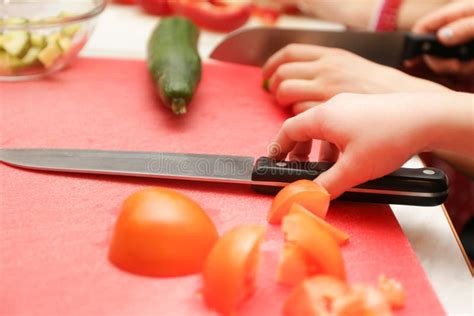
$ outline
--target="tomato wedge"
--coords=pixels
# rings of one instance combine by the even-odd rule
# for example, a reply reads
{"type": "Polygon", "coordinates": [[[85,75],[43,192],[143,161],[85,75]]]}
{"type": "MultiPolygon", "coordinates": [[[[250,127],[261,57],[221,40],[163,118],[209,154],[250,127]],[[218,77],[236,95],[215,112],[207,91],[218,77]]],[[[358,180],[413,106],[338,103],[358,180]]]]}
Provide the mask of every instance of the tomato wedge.
{"type": "Polygon", "coordinates": [[[276,196],[273,201],[267,218],[269,223],[274,224],[279,224],[284,216],[288,213],[291,207],[295,202],[301,205],[317,216],[324,219],[328,210],[330,201],[330,195],[321,185],[309,180],[298,180],[284,187],[276,196]]]}
{"type": "Polygon", "coordinates": [[[257,271],[260,258],[259,248],[265,231],[264,226],[254,225],[235,227],[223,235],[216,243],[206,260],[203,270],[203,296],[205,301],[208,306],[223,314],[230,314],[235,313],[236,309],[245,299],[252,295],[255,289],[255,278],[257,271]]]}
{"type": "Polygon", "coordinates": [[[304,252],[311,263],[319,268],[319,273],[326,274],[336,277],[342,280],[346,279],[345,267],[342,255],[338,244],[332,236],[322,227],[313,221],[308,221],[306,217],[299,214],[289,214],[283,218],[282,230],[285,235],[285,240],[297,246],[304,252]]]}
{"type": "Polygon", "coordinates": [[[285,242],[282,253],[281,253],[277,270],[277,283],[292,286],[299,284],[303,280],[313,275],[320,273],[321,269],[317,265],[302,248],[291,242],[285,242]]]}
{"type": "Polygon", "coordinates": [[[323,220],[307,210],[306,208],[294,202],[290,209],[289,214],[299,214],[304,217],[309,221],[312,221],[317,224],[322,228],[326,230],[338,243],[340,245],[347,243],[350,238],[348,234],[341,230],[335,227],[324,220],[323,220]]]}
{"type": "Polygon", "coordinates": [[[283,313],[288,316],[315,316],[328,315],[331,310],[331,305],[334,300],[346,294],[350,290],[344,282],[337,278],[326,275],[319,275],[308,279],[299,284],[292,292],[284,304],[283,313]]]}
{"type": "Polygon", "coordinates": [[[163,188],[150,188],[136,192],[126,199],[116,223],[109,251],[109,258],[111,262],[121,269],[137,274],[151,276],[175,276],[186,275],[200,272],[205,259],[211,250],[218,237],[217,231],[211,220],[198,204],[179,192],[163,188]]]}

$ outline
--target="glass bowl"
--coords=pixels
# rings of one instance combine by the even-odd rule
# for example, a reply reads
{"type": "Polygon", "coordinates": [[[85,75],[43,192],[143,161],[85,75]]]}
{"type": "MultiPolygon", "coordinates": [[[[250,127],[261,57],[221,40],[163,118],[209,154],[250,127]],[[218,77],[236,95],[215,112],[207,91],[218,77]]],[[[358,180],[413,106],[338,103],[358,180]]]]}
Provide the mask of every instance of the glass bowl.
{"type": "Polygon", "coordinates": [[[97,17],[104,9],[106,5],[106,0],[59,0],[55,1],[45,0],[0,0],[0,80],[9,81],[35,79],[54,72],[62,68],[74,59],[85,44],[93,31],[97,17]]]}

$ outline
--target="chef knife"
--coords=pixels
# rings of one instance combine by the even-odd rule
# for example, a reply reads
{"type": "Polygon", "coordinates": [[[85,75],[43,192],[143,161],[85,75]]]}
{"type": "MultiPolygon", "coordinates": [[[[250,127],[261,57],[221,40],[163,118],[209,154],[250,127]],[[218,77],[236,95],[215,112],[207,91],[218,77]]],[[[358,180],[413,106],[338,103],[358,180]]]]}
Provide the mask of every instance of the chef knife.
{"type": "MultiPolygon", "coordinates": [[[[299,179],[313,179],[331,167],[332,163],[320,162],[277,161],[264,157],[257,159],[253,157],[149,152],[136,152],[66,149],[0,149],[0,161],[21,168],[51,171],[145,177],[244,184],[250,184],[258,193],[275,194],[285,185],[299,179]]],[[[338,199],[347,201],[427,206],[437,205],[444,202],[448,193],[447,178],[441,170],[430,168],[411,169],[402,168],[386,176],[365,183],[351,189],[338,199]]]]}
{"type": "Polygon", "coordinates": [[[395,67],[402,66],[404,60],[409,60],[424,54],[445,58],[454,58],[464,61],[474,59],[474,40],[463,45],[447,47],[438,42],[435,35],[429,34],[422,35],[404,32],[368,32],[346,31],[320,31],[304,29],[292,29],[268,27],[258,27],[238,30],[230,34],[213,50],[210,57],[217,60],[256,66],[262,66],[271,55],[288,44],[295,43],[312,44],[329,47],[334,47],[344,49],[380,64],[395,67]]]}

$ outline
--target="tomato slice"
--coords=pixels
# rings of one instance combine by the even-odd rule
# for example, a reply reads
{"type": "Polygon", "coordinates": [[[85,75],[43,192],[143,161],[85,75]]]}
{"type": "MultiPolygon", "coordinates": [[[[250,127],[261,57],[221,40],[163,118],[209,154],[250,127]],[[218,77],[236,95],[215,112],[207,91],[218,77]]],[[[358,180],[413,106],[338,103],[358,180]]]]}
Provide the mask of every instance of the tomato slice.
{"type": "Polygon", "coordinates": [[[346,279],[345,267],[342,255],[338,244],[332,236],[322,227],[313,221],[308,221],[306,217],[299,214],[289,214],[283,218],[282,229],[285,235],[285,240],[294,244],[301,248],[305,253],[313,264],[319,267],[321,273],[331,275],[342,280],[346,279]]]}
{"type": "Polygon", "coordinates": [[[308,316],[313,316],[328,315],[332,308],[332,303],[335,299],[344,295],[348,292],[349,288],[344,282],[337,278],[326,275],[320,275],[307,279],[299,284],[292,292],[286,301],[283,309],[284,315],[291,316],[299,316],[303,315],[308,316]]]}
{"type": "Polygon", "coordinates": [[[324,229],[337,241],[340,246],[348,242],[349,238],[350,238],[348,234],[316,216],[312,213],[302,206],[294,202],[290,209],[289,214],[299,214],[304,217],[309,221],[313,221],[314,222],[324,229]]]}
{"type": "Polygon", "coordinates": [[[299,180],[286,186],[275,196],[268,214],[268,222],[272,224],[279,224],[284,216],[288,213],[291,207],[295,202],[301,205],[317,216],[324,219],[328,210],[330,201],[330,195],[321,185],[309,180],[299,180]]]}
{"type": "Polygon", "coordinates": [[[247,298],[252,295],[255,289],[255,278],[257,271],[260,258],[259,248],[265,231],[265,227],[258,225],[249,225],[234,228],[223,235],[216,243],[206,260],[203,270],[203,296],[205,301],[208,306],[223,314],[229,314],[234,313],[239,305],[247,298]]]}
{"type": "Polygon", "coordinates": [[[404,307],[406,299],[406,294],[404,289],[401,283],[391,278],[388,278],[384,275],[380,275],[378,281],[377,288],[384,296],[386,300],[389,304],[391,308],[398,309],[404,307]]]}
{"type": "Polygon", "coordinates": [[[217,230],[208,216],[198,204],[179,192],[163,188],[149,188],[137,192],[128,197],[123,204],[121,213],[117,220],[110,247],[109,254],[110,261],[118,267],[122,269],[133,273],[150,276],[177,276],[197,273],[201,271],[204,261],[211,250],[218,237],[217,230]]]}

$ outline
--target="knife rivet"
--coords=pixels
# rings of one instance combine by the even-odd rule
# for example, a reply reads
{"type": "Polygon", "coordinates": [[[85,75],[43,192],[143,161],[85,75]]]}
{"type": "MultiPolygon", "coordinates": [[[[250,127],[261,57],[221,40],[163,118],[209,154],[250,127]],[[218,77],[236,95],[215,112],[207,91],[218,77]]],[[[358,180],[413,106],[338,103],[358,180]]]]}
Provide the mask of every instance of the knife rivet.
{"type": "Polygon", "coordinates": [[[431,44],[428,42],[424,42],[422,46],[422,51],[425,52],[429,52],[431,49],[431,44]]]}
{"type": "Polygon", "coordinates": [[[429,175],[434,175],[435,173],[435,171],[428,169],[424,169],[423,172],[424,174],[429,175]]]}
{"type": "Polygon", "coordinates": [[[287,163],[283,162],[277,162],[276,165],[278,167],[287,167],[287,163]]]}

